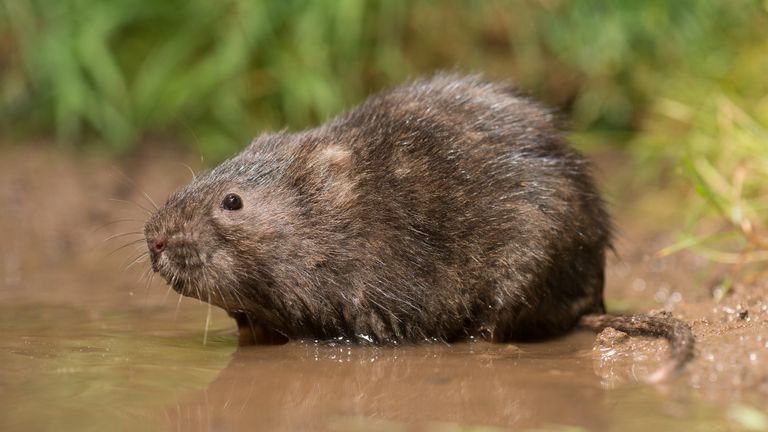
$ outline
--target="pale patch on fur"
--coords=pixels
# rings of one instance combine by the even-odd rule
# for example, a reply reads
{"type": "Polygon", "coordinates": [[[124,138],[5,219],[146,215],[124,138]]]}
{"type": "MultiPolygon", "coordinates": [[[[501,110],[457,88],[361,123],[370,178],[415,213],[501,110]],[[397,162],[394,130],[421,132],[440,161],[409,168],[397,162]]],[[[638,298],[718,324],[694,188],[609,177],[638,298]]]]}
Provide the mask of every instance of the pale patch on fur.
{"type": "Polygon", "coordinates": [[[328,166],[333,170],[350,169],[352,162],[352,155],[350,151],[339,145],[330,145],[318,151],[318,160],[328,166]]]}
{"type": "Polygon", "coordinates": [[[315,164],[322,178],[323,188],[323,194],[333,203],[332,206],[338,209],[342,209],[352,204],[356,196],[356,183],[353,179],[353,163],[351,151],[339,145],[333,144],[325,147],[317,151],[315,159],[315,164]]]}

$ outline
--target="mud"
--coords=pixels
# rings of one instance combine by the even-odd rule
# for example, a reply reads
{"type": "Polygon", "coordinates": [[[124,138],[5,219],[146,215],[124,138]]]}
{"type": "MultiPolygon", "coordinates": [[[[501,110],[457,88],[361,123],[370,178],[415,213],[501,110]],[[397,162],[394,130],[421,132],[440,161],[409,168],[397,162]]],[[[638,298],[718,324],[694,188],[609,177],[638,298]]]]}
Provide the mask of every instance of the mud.
{"type": "Polygon", "coordinates": [[[537,344],[494,345],[477,342],[446,346],[372,348],[295,343],[284,346],[237,349],[233,322],[222,313],[190,299],[181,300],[160,282],[148,279],[147,263],[135,260],[144,249],[138,232],[151,204],[142,191],[157,201],[191,176],[185,164],[196,170],[203,164],[196,158],[150,148],[126,160],[116,161],[97,156],[77,157],[42,146],[0,148],[0,324],[4,337],[0,342],[0,430],[147,430],[489,430],[513,428],[596,430],[757,430],[768,425],[764,408],[768,401],[768,284],[760,280],[735,286],[724,296],[717,286],[723,270],[688,252],[654,260],[653,254],[674,240],[676,203],[659,194],[656,206],[667,212],[649,216],[642,204],[617,206],[615,202],[641,202],[637,197],[625,197],[613,173],[626,170],[615,157],[599,159],[600,171],[622,228],[617,255],[609,259],[607,295],[609,309],[623,311],[668,310],[691,324],[698,340],[697,357],[677,380],[659,388],[640,383],[666,355],[665,342],[608,332],[599,336],[577,331],[565,338],[537,344]]]}

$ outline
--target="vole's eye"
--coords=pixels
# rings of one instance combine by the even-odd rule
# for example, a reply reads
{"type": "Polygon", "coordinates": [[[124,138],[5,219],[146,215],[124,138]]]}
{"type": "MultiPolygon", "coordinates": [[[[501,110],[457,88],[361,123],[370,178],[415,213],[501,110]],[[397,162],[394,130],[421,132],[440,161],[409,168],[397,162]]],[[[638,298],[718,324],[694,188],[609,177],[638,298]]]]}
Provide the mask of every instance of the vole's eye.
{"type": "Polygon", "coordinates": [[[222,202],[222,207],[226,210],[233,211],[241,209],[243,205],[242,199],[236,194],[231,193],[227,194],[222,202]]]}

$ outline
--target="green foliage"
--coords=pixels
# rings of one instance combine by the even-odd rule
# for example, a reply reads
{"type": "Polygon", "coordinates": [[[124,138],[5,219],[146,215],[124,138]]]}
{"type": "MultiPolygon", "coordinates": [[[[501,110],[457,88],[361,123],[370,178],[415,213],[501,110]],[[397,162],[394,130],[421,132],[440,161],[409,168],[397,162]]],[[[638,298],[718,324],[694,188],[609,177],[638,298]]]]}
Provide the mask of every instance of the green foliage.
{"type": "Polygon", "coordinates": [[[616,145],[628,145],[643,181],[651,181],[680,166],[708,206],[688,211],[690,228],[675,248],[688,244],[724,261],[751,250],[748,260],[764,260],[763,228],[766,224],[768,99],[768,3],[760,0],[604,2],[581,0],[462,1],[398,0],[353,1],[179,0],[136,2],[120,0],[0,0],[0,121],[6,136],[55,135],[61,143],[98,143],[119,153],[143,141],[158,142],[157,137],[192,145],[213,162],[231,154],[264,129],[307,127],[335,114],[379,88],[438,69],[487,72],[491,77],[510,78],[566,112],[574,128],[587,136],[605,136],[616,145]],[[725,237],[719,229],[701,233],[699,220],[711,214],[726,220],[725,237]]]}
{"type": "Polygon", "coordinates": [[[658,175],[667,167],[676,168],[688,180],[698,198],[681,202],[680,213],[687,219],[678,243],[660,252],[662,256],[683,249],[693,249],[712,260],[735,265],[744,274],[756,275],[760,273],[744,272],[744,268],[764,269],[768,259],[768,201],[768,97],[768,38],[768,4],[759,9],[739,8],[740,21],[733,21],[733,16],[721,20],[735,27],[734,40],[718,41],[728,30],[722,29],[711,37],[711,43],[702,49],[691,49],[692,55],[685,62],[662,69],[666,71],[655,90],[630,147],[636,159],[638,171],[658,175]]]}
{"type": "Polygon", "coordinates": [[[655,0],[642,2],[574,2],[546,20],[547,26],[542,36],[558,57],[585,77],[574,108],[574,117],[578,122],[589,125],[600,120],[609,127],[624,129],[643,116],[646,103],[671,83],[675,91],[681,90],[677,78],[699,81],[721,74],[728,66],[734,54],[734,48],[753,38],[760,23],[766,24],[765,19],[754,21],[758,3],[751,1],[719,2],[702,2],[694,0],[672,1],[655,0]]]}
{"type": "Polygon", "coordinates": [[[205,154],[216,158],[247,142],[261,128],[282,125],[304,126],[337,112],[366,91],[366,74],[377,80],[398,74],[399,50],[392,47],[398,36],[374,38],[376,28],[387,34],[390,23],[396,23],[403,2],[387,1],[368,9],[358,1],[284,2],[181,0],[148,3],[144,2],[67,0],[52,2],[43,0],[6,0],[3,7],[19,62],[3,77],[3,114],[37,128],[52,129],[62,142],[77,142],[91,136],[119,151],[135,143],[144,132],[190,133],[205,154]],[[370,68],[371,63],[386,56],[389,67],[370,68]]]}
{"type": "MultiPolygon", "coordinates": [[[[768,262],[768,238],[766,230],[768,203],[768,116],[767,105],[753,107],[750,111],[763,116],[764,120],[750,114],[721,93],[715,93],[696,106],[669,101],[659,104],[659,112],[685,127],[678,132],[671,134],[672,128],[662,126],[653,133],[664,133],[664,137],[656,137],[657,142],[671,146],[681,142],[686,144],[681,147],[684,173],[690,178],[696,192],[702,199],[699,206],[689,210],[689,229],[682,233],[680,242],[660,252],[665,255],[683,249],[695,249],[712,260],[741,266],[768,262]],[[714,225],[700,223],[707,214],[715,215],[722,222],[714,225]]],[[[649,132],[645,137],[653,135],[649,132]]]]}
{"type": "Polygon", "coordinates": [[[437,69],[482,70],[501,77],[513,77],[524,86],[568,110],[579,129],[634,130],[643,117],[648,102],[675,77],[696,80],[721,74],[745,40],[749,40],[765,21],[759,2],[743,0],[725,3],[689,0],[635,2],[547,1],[489,2],[398,0],[360,2],[355,0],[331,1],[172,0],[152,3],[114,0],[3,0],[0,16],[1,60],[9,66],[2,69],[2,111],[5,126],[19,132],[54,132],[62,143],[95,140],[118,150],[133,146],[147,132],[186,136],[176,141],[193,141],[214,159],[242,145],[264,128],[305,127],[333,115],[377,88],[437,69]]]}

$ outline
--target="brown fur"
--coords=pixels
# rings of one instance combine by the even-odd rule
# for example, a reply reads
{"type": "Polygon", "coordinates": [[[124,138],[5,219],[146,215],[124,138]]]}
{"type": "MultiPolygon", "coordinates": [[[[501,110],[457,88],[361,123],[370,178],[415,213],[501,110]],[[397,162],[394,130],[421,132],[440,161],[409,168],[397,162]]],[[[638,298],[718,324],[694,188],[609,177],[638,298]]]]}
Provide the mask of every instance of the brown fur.
{"type": "Polygon", "coordinates": [[[373,96],[359,107],[318,128],[294,134],[280,133],[259,136],[246,150],[178,191],[146,224],[145,233],[151,248],[160,239],[168,246],[152,255],[152,264],[178,292],[216,304],[263,332],[293,338],[341,338],[363,343],[391,343],[436,340],[453,341],[475,336],[498,341],[549,337],[571,330],[584,314],[603,313],[604,256],[610,245],[611,223],[589,173],[589,164],[564,141],[552,113],[507,87],[471,78],[440,75],[373,96]],[[232,212],[222,207],[222,198],[231,192],[242,196],[243,208],[232,212]]]}

